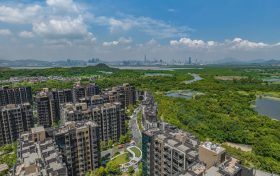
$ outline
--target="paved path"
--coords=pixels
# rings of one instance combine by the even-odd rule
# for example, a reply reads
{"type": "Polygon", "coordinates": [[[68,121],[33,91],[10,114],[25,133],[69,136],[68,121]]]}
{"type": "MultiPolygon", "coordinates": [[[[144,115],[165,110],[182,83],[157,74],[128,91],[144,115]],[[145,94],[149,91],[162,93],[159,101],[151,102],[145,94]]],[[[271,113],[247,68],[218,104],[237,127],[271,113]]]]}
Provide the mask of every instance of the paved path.
{"type": "Polygon", "coordinates": [[[126,163],[120,165],[122,166],[120,167],[122,172],[127,172],[129,167],[133,167],[136,171],[138,168],[138,163],[141,161],[142,157],[142,153],[141,149],[136,146],[131,146],[127,148],[128,152],[132,154],[132,158],[130,158],[130,161],[126,163]],[[130,149],[134,147],[137,148],[140,152],[140,157],[136,157],[136,154],[130,149]]]}
{"type": "Polygon", "coordinates": [[[140,114],[142,110],[142,106],[140,104],[134,111],[130,118],[129,126],[132,132],[132,138],[136,143],[137,144],[142,141],[142,136],[141,132],[137,123],[137,116],[139,112],[140,114]]]}

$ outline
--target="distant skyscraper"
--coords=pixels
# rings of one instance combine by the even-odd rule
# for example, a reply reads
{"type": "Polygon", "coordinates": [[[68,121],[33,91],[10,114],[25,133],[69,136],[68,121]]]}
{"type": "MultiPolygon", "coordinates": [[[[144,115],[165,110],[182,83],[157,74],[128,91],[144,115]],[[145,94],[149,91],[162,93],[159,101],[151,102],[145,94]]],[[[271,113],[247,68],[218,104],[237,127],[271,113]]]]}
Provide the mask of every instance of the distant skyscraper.
{"type": "Polygon", "coordinates": [[[147,59],[145,54],[144,58],[144,62],[147,63],[147,59]]]}
{"type": "Polygon", "coordinates": [[[189,57],[189,65],[193,64],[192,63],[192,59],[193,58],[189,57]]]}

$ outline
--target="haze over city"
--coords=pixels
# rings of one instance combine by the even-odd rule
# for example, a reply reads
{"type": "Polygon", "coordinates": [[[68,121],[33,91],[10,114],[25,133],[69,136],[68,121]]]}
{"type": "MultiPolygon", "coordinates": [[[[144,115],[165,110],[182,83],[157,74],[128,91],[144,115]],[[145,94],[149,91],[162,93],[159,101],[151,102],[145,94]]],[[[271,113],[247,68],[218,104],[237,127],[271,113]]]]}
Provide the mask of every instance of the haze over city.
{"type": "Polygon", "coordinates": [[[121,60],[144,59],[145,54],[149,58],[162,59],[166,61],[173,59],[185,59],[192,57],[208,63],[228,58],[228,60],[234,59],[245,61],[262,59],[264,60],[279,59],[280,49],[280,25],[279,21],[280,11],[280,0],[244,0],[227,1],[221,0],[207,1],[199,0],[187,1],[181,0],[175,1],[159,1],[141,0],[131,1],[127,0],[121,1],[97,0],[92,1],[58,0],[49,0],[33,1],[29,0],[17,1],[1,0],[0,5],[0,59],[12,60],[19,59],[54,60],[77,59],[85,60],[96,57],[109,61],[121,60]]]}

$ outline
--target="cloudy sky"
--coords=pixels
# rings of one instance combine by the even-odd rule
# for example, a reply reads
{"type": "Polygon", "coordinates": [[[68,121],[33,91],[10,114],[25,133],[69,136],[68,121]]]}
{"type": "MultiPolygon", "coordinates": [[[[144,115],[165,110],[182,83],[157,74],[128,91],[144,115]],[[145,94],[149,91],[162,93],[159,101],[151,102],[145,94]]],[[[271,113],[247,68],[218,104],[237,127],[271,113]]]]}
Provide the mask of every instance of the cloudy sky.
{"type": "Polygon", "coordinates": [[[35,59],[46,60],[79,59],[88,59],[94,57],[98,57],[105,60],[143,59],[145,54],[151,59],[155,58],[165,60],[184,59],[190,56],[206,62],[228,58],[237,58],[241,60],[268,59],[280,59],[280,0],[214,0],[208,1],[200,0],[80,0],[0,0],[0,59],[35,59]]]}

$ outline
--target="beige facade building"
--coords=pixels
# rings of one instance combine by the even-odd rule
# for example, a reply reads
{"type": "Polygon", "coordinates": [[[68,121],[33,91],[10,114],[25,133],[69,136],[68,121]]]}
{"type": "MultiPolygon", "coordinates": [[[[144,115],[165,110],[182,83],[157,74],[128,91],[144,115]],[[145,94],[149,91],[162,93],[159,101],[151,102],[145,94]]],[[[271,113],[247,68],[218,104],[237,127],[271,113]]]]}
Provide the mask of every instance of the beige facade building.
{"type": "Polygon", "coordinates": [[[62,154],[64,160],[68,169],[68,175],[76,176],[80,176],[85,175],[88,171],[96,169],[100,166],[100,146],[99,131],[99,127],[96,123],[89,121],[84,121],[80,122],[66,122],[65,125],[53,131],[53,136],[62,154]]]}

